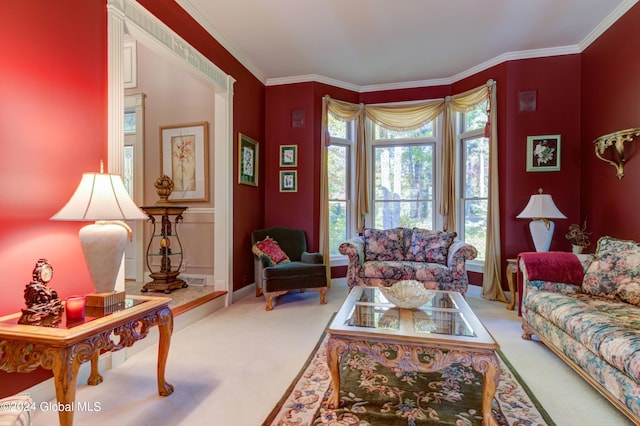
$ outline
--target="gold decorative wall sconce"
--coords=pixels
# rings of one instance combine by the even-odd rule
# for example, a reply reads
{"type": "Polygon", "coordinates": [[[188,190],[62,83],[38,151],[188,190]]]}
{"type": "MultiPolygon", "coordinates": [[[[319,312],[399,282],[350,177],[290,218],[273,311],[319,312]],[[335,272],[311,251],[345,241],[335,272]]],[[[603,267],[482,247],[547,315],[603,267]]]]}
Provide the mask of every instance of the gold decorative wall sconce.
{"type": "Polygon", "coordinates": [[[636,137],[640,136],[640,128],[633,128],[620,131],[605,135],[598,138],[594,141],[595,149],[595,155],[603,161],[615,167],[618,179],[621,179],[624,175],[624,166],[627,159],[625,156],[625,142],[632,142],[636,137]],[[612,146],[615,148],[615,152],[607,150],[612,146]],[[609,151],[608,158],[603,157],[606,151],[609,151]]]}

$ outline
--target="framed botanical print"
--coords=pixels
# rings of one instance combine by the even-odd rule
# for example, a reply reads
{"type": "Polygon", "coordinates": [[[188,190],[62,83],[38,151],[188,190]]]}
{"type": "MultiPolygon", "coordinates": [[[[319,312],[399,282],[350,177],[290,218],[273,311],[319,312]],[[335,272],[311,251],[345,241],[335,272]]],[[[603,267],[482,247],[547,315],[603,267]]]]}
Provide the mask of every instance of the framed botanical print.
{"type": "Polygon", "coordinates": [[[297,170],[280,170],[280,192],[297,192],[297,170]]]}
{"type": "Polygon", "coordinates": [[[259,143],[245,135],[239,133],[238,146],[238,183],[253,186],[258,186],[258,170],[259,148],[259,143]]]}
{"type": "Polygon", "coordinates": [[[293,167],[297,166],[297,145],[280,145],[280,167],[293,167]]]}
{"type": "Polygon", "coordinates": [[[560,171],[561,147],[561,135],[545,135],[543,136],[531,136],[527,137],[527,147],[526,170],[528,172],[560,171]]]}
{"type": "Polygon", "coordinates": [[[197,202],[208,201],[208,123],[203,122],[160,127],[160,139],[161,143],[160,158],[162,173],[170,177],[174,184],[173,191],[169,197],[170,201],[176,202],[180,201],[197,202]]]}

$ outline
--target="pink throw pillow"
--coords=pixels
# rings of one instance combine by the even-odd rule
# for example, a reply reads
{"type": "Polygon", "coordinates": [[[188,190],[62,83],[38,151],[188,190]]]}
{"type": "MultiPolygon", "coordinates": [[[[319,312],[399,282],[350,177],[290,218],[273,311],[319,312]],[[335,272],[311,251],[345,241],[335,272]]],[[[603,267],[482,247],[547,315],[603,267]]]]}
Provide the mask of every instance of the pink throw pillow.
{"type": "Polygon", "coordinates": [[[255,255],[259,257],[265,255],[269,258],[273,265],[290,262],[290,260],[284,251],[283,252],[276,241],[267,236],[264,240],[258,242],[253,245],[252,250],[255,255]]]}

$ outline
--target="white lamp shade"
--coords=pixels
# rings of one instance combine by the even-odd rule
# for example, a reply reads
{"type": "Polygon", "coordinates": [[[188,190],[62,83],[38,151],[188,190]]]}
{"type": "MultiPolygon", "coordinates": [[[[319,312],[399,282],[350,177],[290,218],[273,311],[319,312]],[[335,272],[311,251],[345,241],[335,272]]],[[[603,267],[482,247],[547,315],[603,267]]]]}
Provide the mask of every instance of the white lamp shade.
{"type": "Polygon", "coordinates": [[[149,218],[142,210],[138,208],[128,194],[120,176],[111,174],[85,173],[82,178],[75,192],[63,208],[54,215],[50,220],[83,221],[133,220],[144,220],[149,218]]]}
{"type": "Polygon", "coordinates": [[[521,213],[516,218],[528,218],[535,219],[539,218],[550,219],[566,219],[565,215],[558,210],[550,194],[545,194],[539,193],[531,196],[529,202],[521,213]]]}
{"type": "Polygon", "coordinates": [[[127,236],[132,230],[122,221],[127,220],[141,220],[149,218],[142,210],[138,208],[128,194],[120,176],[100,173],[84,173],[76,190],[64,207],[50,219],[54,220],[77,221],[97,221],[82,228],[79,233],[80,241],[92,281],[97,293],[113,292],[127,242],[127,236]]]}

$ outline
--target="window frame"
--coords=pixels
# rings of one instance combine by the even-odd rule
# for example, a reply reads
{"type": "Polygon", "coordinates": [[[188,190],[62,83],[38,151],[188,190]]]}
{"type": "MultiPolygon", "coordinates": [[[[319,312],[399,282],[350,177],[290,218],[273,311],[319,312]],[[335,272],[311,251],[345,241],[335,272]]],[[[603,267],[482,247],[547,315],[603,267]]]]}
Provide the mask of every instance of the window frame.
{"type": "MultiPolygon", "coordinates": [[[[465,200],[481,200],[486,199],[488,204],[489,199],[487,187],[487,198],[480,198],[476,197],[470,198],[465,198],[465,180],[463,177],[466,171],[466,159],[464,147],[465,142],[472,139],[485,138],[485,131],[484,127],[477,128],[469,130],[465,130],[465,113],[457,113],[456,138],[456,187],[458,190],[458,199],[456,215],[457,221],[459,225],[457,230],[459,239],[465,241],[464,229],[463,225],[465,222],[465,213],[464,204],[465,200]]],[[[466,261],[466,267],[468,271],[484,273],[486,259],[480,260],[476,259],[466,261]]],[[[489,173],[489,164],[487,164],[487,173],[489,173]]]]}
{"type": "MultiPolygon", "coordinates": [[[[354,203],[355,191],[355,160],[354,156],[356,139],[354,120],[350,121],[346,121],[346,138],[337,137],[330,135],[330,144],[347,147],[346,160],[346,176],[347,180],[345,193],[346,197],[346,232],[347,240],[357,235],[357,223],[354,203]]],[[[340,254],[330,254],[330,261],[332,266],[346,266],[348,263],[348,256],[340,254]]],[[[333,199],[328,199],[327,202],[330,203],[333,199]]]]}
{"type": "Polygon", "coordinates": [[[442,146],[442,132],[440,131],[441,125],[442,114],[441,114],[433,120],[433,132],[432,136],[412,138],[387,138],[373,139],[375,123],[367,118],[366,123],[367,129],[366,148],[369,154],[367,160],[369,201],[370,205],[370,211],[365,218],[365,223],[367,227],[373,227],[375,222],[375,205],[376,201],[375,188],[375,147],[382,147],[428,145],[433,145],[433,174],[432,223],[432,229],[442,229],[444,223],[444,219],[439,213],[441,194],[442,146]]]}

